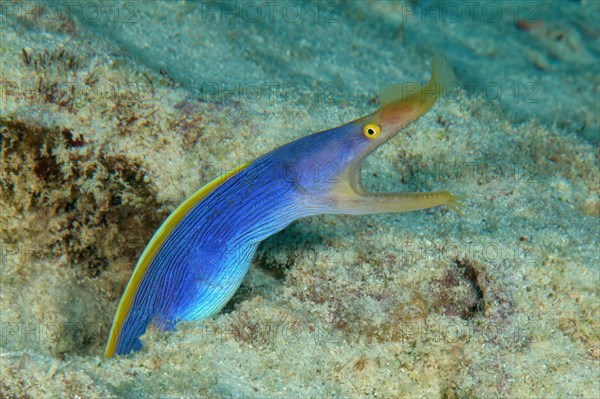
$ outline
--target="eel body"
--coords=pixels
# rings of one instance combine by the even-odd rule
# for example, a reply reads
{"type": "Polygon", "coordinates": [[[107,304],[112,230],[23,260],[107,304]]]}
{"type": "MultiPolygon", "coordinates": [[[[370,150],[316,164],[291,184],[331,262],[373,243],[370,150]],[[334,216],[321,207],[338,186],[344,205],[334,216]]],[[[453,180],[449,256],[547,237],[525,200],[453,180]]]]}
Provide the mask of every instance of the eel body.
{"type": "Polygon", "coordinates": [[[318,214],[364,214],[386,212],[402,212],[445,205],[455,210],[461,205],[458,198],[446,191],[422,193],[369,193],[362,188],[360,177],[361,163],[368,154],[398,133],[402,128],[428,111],[440,96],[444,86],[452,77],[452,71],[443,57],[435,56],[432,63],[432,77],[426,85],[395,85],[380,94],[381,107],[376,112],[336,128],[312,134],[291,142],[229,172],[200,189],[172,213],[155,234],[138,261],[118,307],[105,352],[106,358],[141,349],[140,336],[150,327],[165,330],[173,328],[178,321],[203,319],[214,314],[224,306],[240,286],[259,243],[297,219],[318,214]]]}

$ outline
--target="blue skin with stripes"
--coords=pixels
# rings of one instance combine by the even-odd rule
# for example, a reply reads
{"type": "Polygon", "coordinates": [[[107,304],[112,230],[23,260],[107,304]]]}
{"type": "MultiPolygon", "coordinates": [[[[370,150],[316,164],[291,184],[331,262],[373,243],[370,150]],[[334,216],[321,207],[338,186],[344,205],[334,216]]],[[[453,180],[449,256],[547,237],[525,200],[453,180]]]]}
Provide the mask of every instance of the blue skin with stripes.
{"type": "Polygon", "coordinates": [[[446,191],[423,193],[367,193],[360,182],[362,160],[375,149],[396,135],[402,128],[427,112],[441,94],[441,82],[448,82],[452,74],[443,57],[435,56],[431,80],[419,92],[403,93],[405,86],[397,85],[381,94],[382,107],[377,111],[340,127],[306,136],[265,154],[216,185],[209,185],[182,204],[161,227],[140,259],[117,311],[105,355],[124,354],[141,348],[140,336],[151,326],[163,330],[172,329],[178,321],[203,319],[219,311],[236,291],[247,271],[258,244],[267,237],[281,230],[295,220],[307,216],[326,213],[363,214],[386,212],[403,212],[445,205],[458,212],[459,198],[446,191]]]}
{"type": "Polygon", "coordinates": [[[353,155],[364,150],[368,139],[355,134],[357,128],[349,124],[338,128],[304,137],[281,147],[259,158],[226,180],[197,204],[172,231],[151,262],[137,290],[129,313],[124,322],[115,354],[122,354],[141,349],[140,338],[150,323],[162,330],[172,329],[177,321],[202,319],[219,311],[236,291],[246,273],[258,245],[261,241],[284,228],[296,219],[311,215],[336,211],[324,199],[336,171],[355,159],[353,155]]]}

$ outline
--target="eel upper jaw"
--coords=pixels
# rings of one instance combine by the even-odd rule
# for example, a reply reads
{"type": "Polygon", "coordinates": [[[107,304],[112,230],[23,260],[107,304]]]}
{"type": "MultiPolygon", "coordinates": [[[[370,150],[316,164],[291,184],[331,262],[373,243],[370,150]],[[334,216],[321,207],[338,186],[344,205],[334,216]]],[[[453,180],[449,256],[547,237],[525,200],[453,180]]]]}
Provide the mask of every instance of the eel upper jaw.
{"type": "Polygon", "coordinates": [[[355,157],[338,175],[337,183],[332,184],[331,191],[332,198],[347,198],[371,194],[363,188],[361,181],[361,172],[363,163],[366,158],[378,148],[386,143],[393,138],[410,123],[417,119],[426,112],[426,109],[417,105],[410,103],[401,102],[388,105],[375,112],[354,122],[360,127],[366,123],[375,123],[379,125],[382,131],[379,137],[374,139],[359,153],[355,157]]]}

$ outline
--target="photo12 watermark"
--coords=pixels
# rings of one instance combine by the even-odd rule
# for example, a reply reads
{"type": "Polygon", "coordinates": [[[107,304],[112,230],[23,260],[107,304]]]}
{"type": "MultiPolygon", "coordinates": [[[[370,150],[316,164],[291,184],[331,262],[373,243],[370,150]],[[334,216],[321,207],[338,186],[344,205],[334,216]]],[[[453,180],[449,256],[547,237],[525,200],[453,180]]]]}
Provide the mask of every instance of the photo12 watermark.
{"type": "Polygon", "coordinates": [[[14,241],[0,240],[0,267],[8,267],[17,263],[22,263],[26,262],[30,263],[43,262],[55,262],[63,255],[55,249],[52,245],[45,243],[32,242],[30,241],[26,242],[14,241]]]}
{"type": "Polygon", "coordinates": [[[18,321],[5,321],[0,322],[0,345],[4,346],[17,344],[22,345],[28,345],[44,343],[52,344],[62,342],[71,342],[80,343],[92,337],[103,338],[108,335],[105,326],[101,323],[80,322],[76,321],[68,322],[48,322],[30,321],[26,322],[18,321]]]}
{"type": "Polygon", "coordinates": [[[25,1],[21,2],[9,1],[0,1],[0,21],[5,22],[7,18],[11,18],[26,19],[36,23],[49,23],[78,18],[90,22],[97,22],[103,20],[107,20],[114,23],[125,24],[132,24],[139,23],[140,17],[139,2],[99,1],[84,1],[68,0],[66,1],[25,1]]]}
{"type": "Polygon", "coordinates": [[[45,80],[41,78],[25,80],[0,81],[0,104],[9,102],[26,103],[52,103],[66,105],[110,100],[115,101],[125,98],[142,103],[144,94],[150,90],[150,86],[144,83],[128,81],[118,81],[98,83],[93,77],[88,80],[65,79],[45,80]]]}
{"type": "Polygon", "coordinates": [[[391,249],[398,252],[402,263],[417,263],[423,261],[440,261],[442,265],[454,263],[460,259],[478,260],[487,264],[503,264],[518,268],[524,264],[537,265],[541,263],[544,257],[544,250],[538,245],[528,241],[519,241],[512,243],[490,240],[482,240],[478,239],[458,241],[452,240],[443,240],[432,237],[425,242],[414,242],[410,240],[401,241],[391,245],[391,249]]]}
{"type": "Polygon", "coordinates": [[[303,22],[312,23],[332,24],[339,23],[339,13],[338,4],[334,2],[300,1],[235,1],[209,2],[198,2],[201,23],[208,23],[269,23],[281,21],[291,23],[299,23],[303,22]]]}
{"type": "Polygon", "coordinates": [[[454,1],[451,0],[447,1],[399,2],[401,18],[403,22],[407,22],[411,20],[416,20],[423,23],[436,23],[440,22],[451,23],[472,22],[499,23],[508,19],[515,22],[520,21],[531,23],[539,22],[539,6],[538,2],[532,1],[504,1],[500,2],[469,0],[461,1],[454,1]]]}
{"type": "Polygon", "coordinates": [[[197,91],[199,95],[199,100],[207,102],[233,103],[231,102],[272,104],[279,103],[292,103],[296,104],[305,103],[318,104],[325,103],[334,104],[342,97],[341,89],[336,82],[320,82],[316,81],[309,84],[292,81],[249,81],[247,82],[202,82],[197,85],[197,91]]]}
{"type": "Polygon", "coordinates": [[[397,330],[386,332],[401,342],[409,342],[425,339],[430,342],[445,344],[468,343],[472,341],[493,342],[499,341],[512,342],[515,346],[519,346],[526,342],[536,342],[536,335],[541,329],[541,324],[533,321],[525,323],[499,323],[487,320],[449,320],[449,323],[431,322],[424,320],[409,320],[399,323],[397,330]]]}

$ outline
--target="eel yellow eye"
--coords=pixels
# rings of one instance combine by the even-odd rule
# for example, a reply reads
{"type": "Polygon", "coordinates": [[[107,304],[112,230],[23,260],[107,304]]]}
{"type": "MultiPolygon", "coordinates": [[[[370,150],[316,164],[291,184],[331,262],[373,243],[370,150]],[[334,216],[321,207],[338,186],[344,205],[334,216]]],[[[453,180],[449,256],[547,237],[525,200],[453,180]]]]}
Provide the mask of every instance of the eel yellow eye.
{"type": "Polygon", "coordinates": [[[373,139],[377,137],[380,134],[381,130],[379,126],[375,124],[368,124],[363,127],[363,134],[368,138],[373,139]]]}

